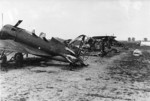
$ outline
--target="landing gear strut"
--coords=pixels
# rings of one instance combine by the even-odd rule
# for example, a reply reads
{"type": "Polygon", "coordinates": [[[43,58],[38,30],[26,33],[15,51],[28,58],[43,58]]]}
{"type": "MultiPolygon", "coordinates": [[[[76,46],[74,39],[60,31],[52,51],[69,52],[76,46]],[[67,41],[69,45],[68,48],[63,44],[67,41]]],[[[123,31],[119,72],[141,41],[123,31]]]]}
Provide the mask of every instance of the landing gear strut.
{"type": "Polygon", "coordinates": [[[0,63],[1,67],[2,72],[3,71],[7,71],[7,56],[4,54],[2,54],[1,57],[1,65],[0,63]]]}
{"type": "Polygon", "coordinates": [[[16,53],[14,57],[15,62],[17,67],[22,67],[23,65],[23,54],[21,53],[16,53]]]}

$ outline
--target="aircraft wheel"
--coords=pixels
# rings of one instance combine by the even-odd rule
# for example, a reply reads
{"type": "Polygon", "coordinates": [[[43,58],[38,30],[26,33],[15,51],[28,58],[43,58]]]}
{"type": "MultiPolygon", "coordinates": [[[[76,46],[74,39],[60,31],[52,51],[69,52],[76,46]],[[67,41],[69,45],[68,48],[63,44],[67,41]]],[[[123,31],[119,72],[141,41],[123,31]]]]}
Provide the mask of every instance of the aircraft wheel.
{"type": "Polygon", "coordinates": [[[6,63],[7,62],[7,58],[6,55],[4,55],[0,58],[2,59],[2,63],[6,63]]]}
{"type": "Polygon", "coordinates": [[[16,53],[14,57],[15,62],[17,67],[22,67],[23,63],[23,54],[21,53],[16,53]]]}
{"type": "Polygon", "coordinates": [[[1,56],[1,70],[3,71],[7,71],[7,66],[6,68],[7,62],[7,56],[5,54],[1,56]]]}
{"type": "Polygon", "coordinates": [[[114,54],[118,53],[117,49],[113,49],[110,51],[110,55],[116,55],[114,54]]]}
{"type": "Polygon", "coordinates": [[[112,49],[111,51],[114,53],[118,53],[117,49],[112,49]]]}

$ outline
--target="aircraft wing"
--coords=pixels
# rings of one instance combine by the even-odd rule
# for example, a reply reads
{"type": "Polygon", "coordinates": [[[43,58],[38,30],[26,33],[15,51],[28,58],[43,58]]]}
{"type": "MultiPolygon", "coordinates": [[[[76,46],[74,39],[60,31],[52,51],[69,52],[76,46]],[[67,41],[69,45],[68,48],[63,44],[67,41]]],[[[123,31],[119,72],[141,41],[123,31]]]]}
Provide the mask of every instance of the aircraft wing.
{"type": "Polygon", "coordinates": [[[49,54],[39,49],[34,48],[30,46],[20,43],[16,42],[12,40],[0,40],[0,50],[3,50],[11,52],[19,52],[23,53],[36,55],[41,56],[51,56],[49,54]]]}

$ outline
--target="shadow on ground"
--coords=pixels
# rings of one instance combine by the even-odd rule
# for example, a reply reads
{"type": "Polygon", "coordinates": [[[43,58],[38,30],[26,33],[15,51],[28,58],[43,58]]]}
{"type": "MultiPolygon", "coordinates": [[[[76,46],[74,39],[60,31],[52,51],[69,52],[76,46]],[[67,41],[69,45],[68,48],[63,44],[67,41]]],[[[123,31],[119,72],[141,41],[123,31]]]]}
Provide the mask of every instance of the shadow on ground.
{"type": "Polygon", "coordinates": [[[41,58],[28,58],[23,61],[23,65],[20,67],[15,64],[15,62],[11,62],[7,63],[4,67],[1,67],[1,70],[4,71],[8,71],[14,69],[20,69],[28,67],[30,67],[30,69],[33,68],[39,67],[43,68],[48,67],[53,67],[58,68],[64,70],[79,70],[83,68],[83,66],[72,66],[68,64],[70,63],[66,63],[58,61],[49,60],[41,58]]]}

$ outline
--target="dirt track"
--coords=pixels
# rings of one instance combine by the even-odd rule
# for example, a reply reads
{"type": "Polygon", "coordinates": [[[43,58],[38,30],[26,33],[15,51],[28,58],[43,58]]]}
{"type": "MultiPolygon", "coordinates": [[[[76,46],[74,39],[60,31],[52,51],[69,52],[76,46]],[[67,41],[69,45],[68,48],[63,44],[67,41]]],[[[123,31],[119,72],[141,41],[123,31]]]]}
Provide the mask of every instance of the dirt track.
{"type": "MultiPolygon", "coordinates": [[[[0,81],[0,88],[1,92],[0,95],[1,101],[150,101],[150,78],[147,71],[150,69],[143,71],[141,75],[143,75],[147,74],[146,79],[141,81],[136,80],[132,80],[130,75],[126,74],[127,72],[124,71],[130,71],[130,68],[125,68],[123,73],[119,66],[120,66],[120,62],[117,61],[125,60],[125,57],[127,57],[131,55],[126,52],[124,52],[119,55],[110,58],[90,57],[87,62],[90,64],[89,66],[84,68],[71,71],[63,69],[66,66],[54,66],[42,67],[28,66],[22,69],[12,69],[7,72],[2,72],[1,70],[0,81]]],[[[147,67],[145,68],[150,68],[150,64],[148,59],[146,63],[147,67]]],[[[138,73],[140,72],[135,71],[136,69],[135,68],[134,72],[138,73]]],[[[133,69],[132,67],[131,70],[133,69]]]]}

